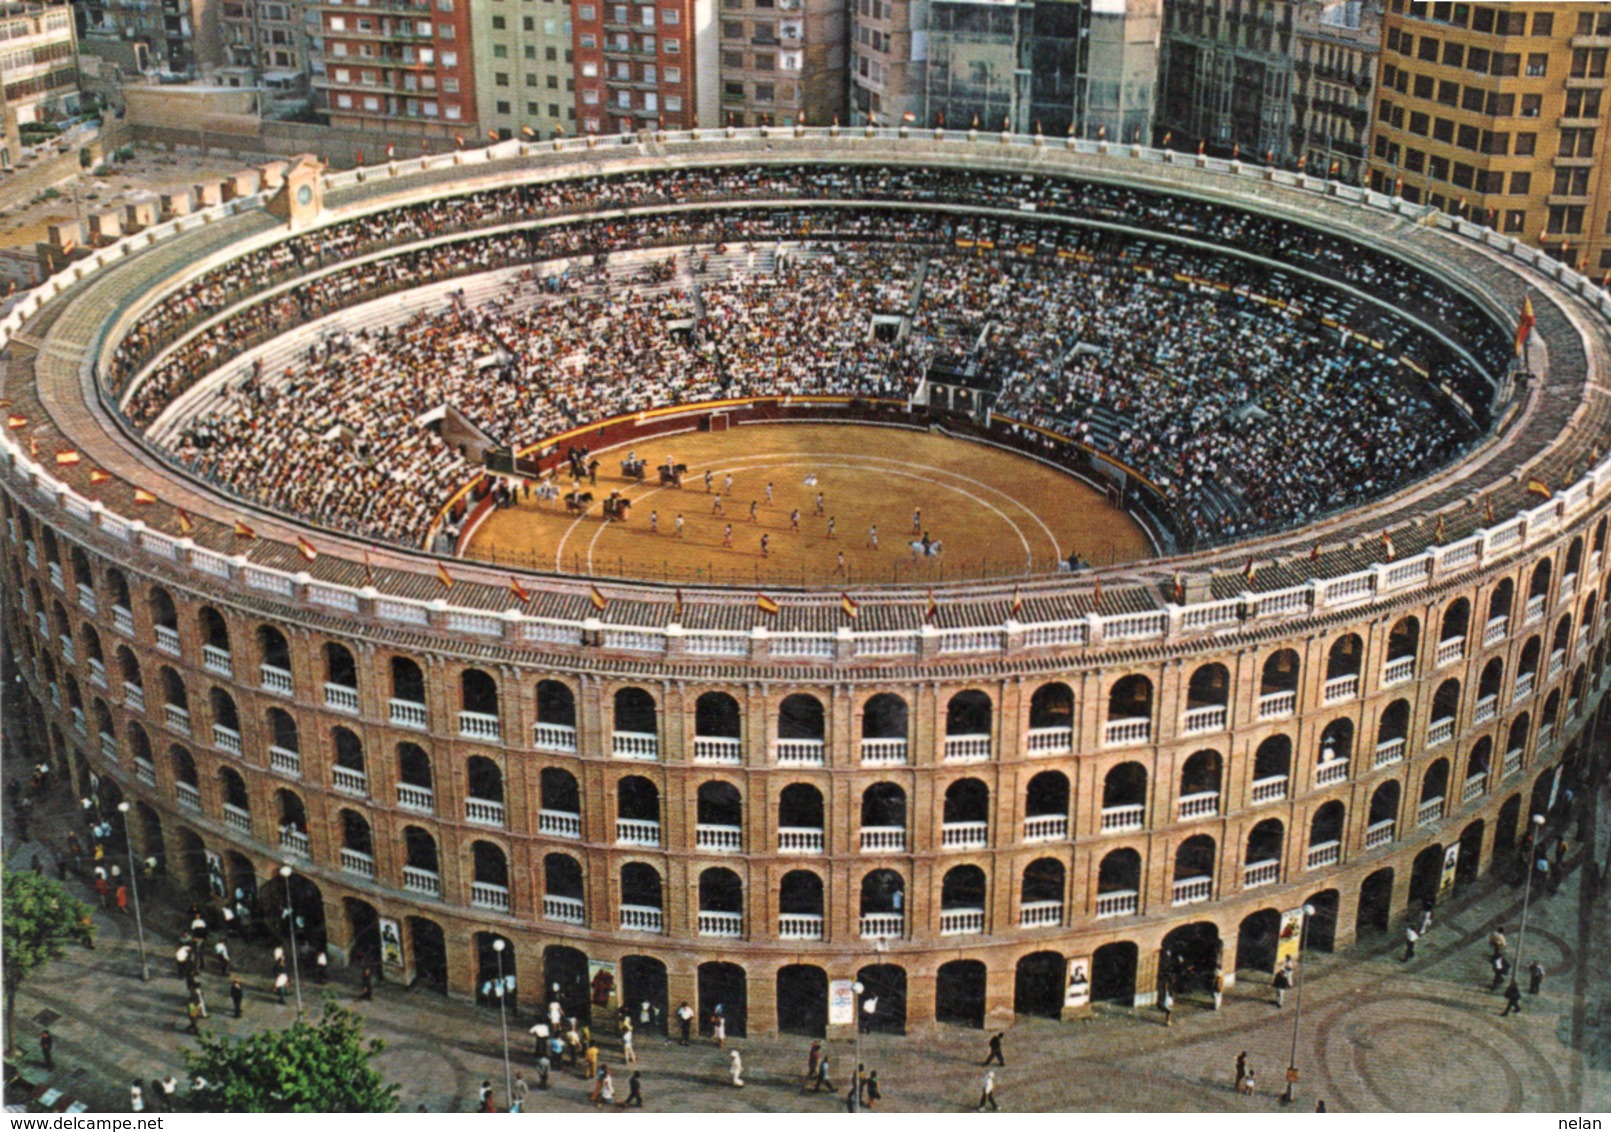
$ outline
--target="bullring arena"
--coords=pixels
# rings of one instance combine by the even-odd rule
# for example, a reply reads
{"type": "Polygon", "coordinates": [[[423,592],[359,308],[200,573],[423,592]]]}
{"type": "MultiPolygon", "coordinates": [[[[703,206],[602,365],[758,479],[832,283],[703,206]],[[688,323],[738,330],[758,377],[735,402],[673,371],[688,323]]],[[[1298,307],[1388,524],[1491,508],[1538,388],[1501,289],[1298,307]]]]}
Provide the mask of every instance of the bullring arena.
{"type": "Polygon", "coordinates": [[[722,1009],[734,1035],[843,1027],[843,984],[864,982],[875,1028],[907,1032],[1146,1003],[1274,968],[1285,914],[1312,905],[1306,947],[1340,948],[1516,860],[1525,823],[1579,774],[1605,680],[1607,297],[1587,279],[1497,233],[1372,193],[1294,173],[1104,143],[976,134],[795,128],[519,143],[337,174],[303,163],[266,172],[264,188],[85,254],[6,318],[5,627],[27,687],[26,719],[79,789],[131,807],[133,845],[203,897],[273,920],[288,905],[337,962],[381,964],[388,977],[466,997],[486,991],[501,959],[533,1006],[550,985],[582,1017],[620,1002],[722,1009]],[[1524,299],[1537,318],[1517,359],[1524,299]]]}

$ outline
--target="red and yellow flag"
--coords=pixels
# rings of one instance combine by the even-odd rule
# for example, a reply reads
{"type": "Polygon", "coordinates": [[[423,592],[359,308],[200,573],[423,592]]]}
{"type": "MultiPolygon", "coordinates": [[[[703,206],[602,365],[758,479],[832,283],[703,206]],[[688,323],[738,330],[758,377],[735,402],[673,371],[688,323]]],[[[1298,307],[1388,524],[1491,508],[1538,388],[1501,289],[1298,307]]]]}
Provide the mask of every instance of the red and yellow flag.
{"type": "Polygon", "coordinates": [[[1384,531],[1381,536],[1383,550],[1386,560],[1390,562],[1394,560],[1395,556],[1395,550],[1394,545],[1389,533],[1384,531]]]}
{"type": "Polygon", "coordinates": [[[80,453],[74,449],[68,449],[64,450],[58,450],[55,455],[55,462],[57,466],[70,466],[78,464],[82,458],[80,453]]]}
{"type": "Polygon", "coordinates": [[[135,504],[148,505],[157,503],[157,496],[144,488],[136,488],[134,492],[134,500],[135,504]]]}
{"type": "Polygon", "coordinates": [[[309,563],[314,562],[318,556],[318,551],[309,541],[299,535],[296,540],[298,550],[302,557],[309,563]]]}
{"type": "Polygon", "coordinates": [[[1257,566],[1254,559],[1250,557],[1246,565],[1244,572],[1245,581],[1250,584],[1255,580],[1257,572],[1257,566]]]}
{"type": "Polygon", "coordinates": [[[1485,518],[1485,525],[1492,526],[1495,521],[1495,514],[1491,498],[1491,496],[1484,496],[1485,518]]]}
{"type": "Polygon", "coordinates": [[[194,523],[192,519],[183,508],[177,508],[176,511],[178,523],[181,534],[188,535],[194,530],[194,523]]]}
{"type": "Polygon", "coordinates": [[[374,576],[372,563],[370,552],[366,549],[364,553],[365,587],[374,588],[374,576]]]}
{"type": "Polygon", "coordinates": [[[98,468],[92,468],[89,479],[92,486],[97,486],[112,479],[112,473],[104,469],[98,468]]]}
{"type": "Polygon", "coordinates": [[[28,418],[18,413],[11,413],[6,416],[6,427],[12,429],[17,429],[25,427],[28,422],[28,418]]]}
{"type": "Polygon", "coordinates": [[[257,538],[254,530],[238,518],[234,520],[234,537],[250,540],[257,538]]]}
{"type": "Polygon", "coordinates": [[[1537,478],[1530,478],[1527,482],[1527,492],[1538,495],[1546,499],[1552,498],[1553,493],[1545,481],[1537,478]]]}
{"type": "Polygon", "coordinates": [[[674,599],[673,620],[680,624],[682,620],[684,608],[683,598],[683,594],[680,587],[675,589],[674,594],[674,599]]]}
{"type": "Polygon", "coordinates": [[[609,600],[595,585],[590,587],[589,599],[594,608],[599,612],[604,612],[608,608],[609,600]]]}
{"type": "Polygon", "coordinates": [[[515,599],[522,604],[530,603],[531,595],[515,576],[511,575],[509,580],[511,592],[515,599]]]}
{"type": "Polygon", "coordinates": [[[441,563],[438,563],[436,567],[436,577],[440,584],[446,589],[450,590],[455,583],[452,577],[441,563]]]}
{"type": "Polygon", "coordinates": [[[1515,339],[1515,352],[1518,357],[1523,356],[1526,342],[1536,323],[1536,319],[1529,295],[1525,297],[1523,307],[1519,319],[1515,339]]]}
{"type": "Polygon", "coordinates": [[[763,612],[773,616],[777,615],[780,611],[780,607],[776,601],[764,594],[757,593],[757,606],[763,612]]]}
{"type": "Polygon", "coordinates": [[[925,621],[931,624],[935,623],[937,619],[939,610],[933,591],[930,588],[927,593],[927,598],[924,615],[925,621]]]}
{"type": "Polygon", "coordinates": [[[1009,610],[1010,616],[1016,619],[1021,613],[1023,609],[1023,599],[1018,588],[1015,586],[1012,597],[1009,610]]]}
{"type": "Polygon", "coordinates": [[[858,618],[859,614],[859,604],[846,593],[842,592],[840,596],[841,607],[843,614],[850,620],[854,620],[858,618]]]}

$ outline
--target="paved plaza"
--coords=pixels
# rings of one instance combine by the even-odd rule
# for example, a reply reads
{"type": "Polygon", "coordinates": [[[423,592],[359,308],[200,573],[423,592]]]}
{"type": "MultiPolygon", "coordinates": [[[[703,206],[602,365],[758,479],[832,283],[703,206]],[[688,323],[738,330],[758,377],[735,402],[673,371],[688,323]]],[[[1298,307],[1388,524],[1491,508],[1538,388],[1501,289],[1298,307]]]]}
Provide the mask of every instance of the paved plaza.
{"type": "MultiPolygon", "coordinates": [[[[1539,957],[1548,972],[1541,995],[1526,997],[1521,1015],[1501,1018],[1502,996],[1489,991],[1487,935],[1504,924],[1515,948],[1523,891],[1486,879],[1455,894],[1408,963],[1396,932],[1306,960],[1299,1051],[1301,1109],[1323,1097],[1331,1111],[1604,1111],[1611,1108],[1611,915],[1606,902],[1590,903],[1578,868],[1553,895],[1533,900],[1523,963],[1539,957]]],[[[1005,1110],[1274,1111],[1289,1054],[1295,1003],[1274,1007],[1267,976],[1255,975],[1228,991],[1222,1011],[1183,999],[1167,1029],[1158,1009],[1108,1009],[1078,1023],[1022,1018],[1006,1032],[1006,1068],[998,1070],[998,1096],[1005,1110]],[[1233,1061],[1244,1049],[1258,1073],[1260,1095],[1245,1098],[1232,1092],[1233,1061]]],[[[23,989],[18,1011],[22,1066],[99,1111],[126,1110],[129,1081],[183,1073],[184,994],[170,958],[181,924],[180,894],[170,885],[145,903],[152,981],[141,983],[133,919],[99,912],[96,948],[77,948],[23,989]],[[41,1015],[54,1030],[56,1070],[47,1075],[37,1055],[41,1015]]],[[[497,1011],[393,985],[381,986],[372,1002],[358,1002],[356,972],[342,971],[326,991],[364,1016],[369,1033],[388,1042],[378,1064],[389,1080],[400,1082],[403,1111],[462,1112],[474,1110],[479,1082],[490,1077],[502,1092],[500,1027],[497,1011]]],[[[705,1041],[684,1049],[657,1036],[640,1035],[637,1050],[650,1111],[828,1111],[841,1106],[854,1049],[850,1040],[831,1043],[839,1095],[801,1093],[808,1040],[796,1037],[740,1040],[747,1087],[726,1084],[727,1054],[705,1041]]],[[[864,1038],[863,1060],[880,1073],[887,1110],[943,1112],[971,1109],[978,1094],[987,1033],[948,1026],[929,1036],[864,1038]]],[[[233,953],[249,989],[244,1019],[230,1018],[225,981],[210,968],[202,981],[213,1015],[204,1025],[228,1035],[290,1023],[295,1007],[278,1005],[269,989],[269,947],[239,944],[233,953]]],[[[13,868],[30,866],[34,854],[53,873],[53,843],[66,840],[69,801],[60,782],[33,824],[36,840],[18,845],[8,827],[4,849],[13,868]]],[[[550,1092],[534,1094],[528,1112],[587,1109],[587,1082],[557,1071],[550,1092]]],[[[533,1081],[529,1013],[511,1024],[513,1065],[533,1081]]],[[[1611,832],[1608,799],[1602,794],[1592,852],[1603,860],[1611,832]]],[[[615,1065],[619,1097],[626,1093],[616,1045],[600,1039],[606,1062],[615,1065]]],[[[312,1012],[320,992],[309,979],[303,989],[312,1012]]],[[[68,879],[93,904],[88,884],[68,879]]],[[[13,750],[7,771],[23,770],[13,750]]]]}

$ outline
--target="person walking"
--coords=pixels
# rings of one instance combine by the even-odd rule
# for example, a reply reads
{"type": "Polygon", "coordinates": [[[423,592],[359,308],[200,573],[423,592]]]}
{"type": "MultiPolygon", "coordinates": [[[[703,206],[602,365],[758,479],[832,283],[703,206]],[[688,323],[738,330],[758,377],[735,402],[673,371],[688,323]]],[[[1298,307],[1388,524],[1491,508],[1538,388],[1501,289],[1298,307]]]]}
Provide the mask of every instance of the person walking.
{"type": "Polygon", "coordinates": [[[977,1111],[984,1111],[987,1104],[993,1112],[1000,1109],[995,1097],[995,1073],[993,1069],[989,1069],[984,1075],[981,1094],[977,1106],[977,1111]]]}
{"type": "Polygon", "coordinates": [[[744,1082],[742,1078],[743,1064],[740,1051],[734,1049],[730,1051],[729,1070],[731,1084],[735,1087],[744,1087],[744,1082]]]}
{"type": "Polygon", "coordinates": [[[873,1108],[882,1097],[881,1089],[877,1069],[871,1071],[865,1082],[864,1099],[868,1108],[873,1108]]]}
{"type": "Polygon", "coordinates": [[[525,1112],[526,1106],[529,1091],[529,1085],[523,1078],[522,1072],[516,1071],[512,1084],[513,1100],[511,1111],[525,1112]]]}
{"type": "Polygon", "coordinates": [[[182,944],[176,948],[174,956],[176,967],[176,976],[182,980],[186,978],[189,969],[191,950],[188,945],[182,944]]]}
{"type": "Polygon", "coordinates": [[[1401,962],[1406,962],[1414,957],[1416,944],[1419,938],[1419,933],[1411,926],[1406,926],[1405,933],[1405,951],[1401,958],[1401,962]]]}
{"type": "Polygon", "coordinates": [[[1225,983],[1225,976],[1223,970],[1216,970],[1213,978],[1212,989],[1213,1010],[1217,1012],[1222,1006],[1225,983]]]}
{"type": "Polygon", "coordinates": [[[171,1072],[158,1082],[158,1095],[164,1111],[172,1111],[176,1110],[177,1080],[171,1072]]]}
{"type": "Polygon", "coordinates": [[[1507,951],[1508,943],[1503,926],[1495,928],[1488,940],[1492,956],[1496,957],[1504,955],[1507,951]]]}
{"type": "Polygon", "coordinates": [[[609,1068],[605,1067],[601,1071],[600,1098],[603,1105],[607,1107],[615,1107],[615,1088],[613,1075],[609,1068]]]}
{"type": "Polygon", "coordinates": [[[552,1062],[549,1056],[545,1053],[539,1056],[536,1061],[536,1067],[538,1074],[537,1090],[542,1091],[547,1091],[549,1087],[549,1078],[552,1068],[552,1062]]]}
{"type": "Polygon", "coordinates": [[[1512,981],[1505,990],[1506,1008],[1502,1011],[1501,1018],[1513,1013],[1521,1013],[1521,1003],[1522,995],[1518,984],[1512,981]]]}
{"type": "Polygon", "coordinates": [[[819,1092],[826,1087],[831,1093],[834,1088],[829,1077],[831,1059],[825,1049],[817,1065],[816,1074],[812,1089],[813,1093],[819,1092]]]}
{"type": "Polygon", "coordinates": [[[374,987],[374,966],[366,965],[363,970],[361,978],[361,987],[360,1000],[372,1000],[374,987]]]}
{"type": "Polygon", "coordinates": [[[290,980],[286,972],[282,968],[275,977],[274,988],[280,1005],[285,1005],[287,1001],[287,990],[290,980]]]}
{"type": "Polygon", "coordinates": [[[988,1044],[988,1053],[983,1065],[988,1066],[993,1063],[1003,1066],[1005,1065],[1002,1045],[1004,1037],[1004,1032],[997,1032],[990,1037],[988,1044]]]}
{"type": "Polygon", "coordinates": [[[1239,1093],[1241,1092],[1243,1083],[1248,1074],[1248,1053],[1244,1050],[1238,1054],[1235,1064],[1235,1079],[1233,1089],[1239,1093]]]}
{"type": "Polygon", "coordinates": [[[1545,974],[1545,970],[1540,961],[1535,959],[1529,967],[1529,993],[1535,995],[1540,993],[1545,974]]]}
{"type": "Polygon", "coordinates": [[[726,1019],[719,1006],[713,1016],[712,1025],[712,1037],[718,1049],[725,1048],[726,1032],[726,1019]]]}
{"type": "Polygon", "coordinates": [[[225,939],[221,938],[215,942],[214,951],[219,967],[219,974],[224,977],[229,977],[231,972],[231,956],[225,939]]]}
{"type": "Polygon", "coordinates": [[[818,1064],[822,1055],[822,1044],[820,1040],[813,1040],[808,1051],[807,1073],[801,1090],[802,1094],[815,1080],[818,1064]]]}
{"type": "Polygon", "coordinates": [[[1493,978],[1489,988],[1491,992],[1499,989],[1506,975],[1509,971],[1510,965],[1503,954],[1493,956],[1491,963],[1493,978]]]}
{"type": "Polygon", "coordinates": [[[676,1012],[680,1031],[680,1044],[686,1046],[690,1044],[691,1023],[695,1013],[685,1000],[679,1006],[676,1012]]]}
{"type": "Polygon", "coordinates": [[[143,1091],[140,1083],[137,1079],[130,1086],[130,1108],[132,1112],[139,1113],[145,1111],[145,1104],[143,1091]]]}
{"type": "Polygon", "coordinates": [[[199,1035],[201,1031],[198,1024],[201,1016],[201,1008],[199,1002],[193,997],[187,1003],[186,1010],[188,1021],[187,1032],[199,1035]]]}
{"type": "Polygon", "coordinates": [[[1277,1007],[1284,1007],[1284,997],[1287,990],[1291,989],[1293,976],[1293,960],[1289,957],[1281,968],[1277,970],[1272,981],[1275,996],[1274,1003],[1277,1007]]]}
{"type": "Polygon", "coordinates": [[[485,1079],[478,1088],[478,1112],[490,1113],[495,1111],[493,1099],[493,1090],[490,1079],[485,1079]]]}
{"type": "Polygon", "coordinates": [[[329,980],[328,975],[328,958],[325,950],[321,949],[315,959],[316,978],[318,985],[327,985],[329,980]]]}
{"type": "Polygon", "coordinates": [[[629,1079],[629,1093],[622,1107],[637,1107],[641,1109],[644,1107],[644,1100],[641,1088],[641,1072],[634,1070],[629,1079]]]}
{"type": "Polygon", "coordinates": [[[38,1040],[44,1066],[48,1070],[54,1069],[53,1052],[54,1039],[51,1031],[47,1028],[42,1030],[38,1040]]]}
{"type": "Polygon", "coordinates": [[[1433,924],[1433,915],[1435,904],[1433,897],[1424,897],[1422,903],[1422,912],[1419,930],[1421,935],[1428,934],[1433,924]]]}
{"type": "Polygon", "coordinates": [[[684,517],[680,514],[675,516],[674,529],[674,537],[680,539],[684,537],[684,517]]]}
{"type": "Polygon", "coordinates": [[[1166,1027],[1172,1026],[1172,1019],[1174,1008],[1174,998],[1168,980],[1165,981],[1161,989],[1160,1006],[1164,1014],[1164,1020],[1166,1027]]]}
{"type": "Polygon", "coordinates": [[[623,1053],[623,1060],[625,1064],[635,1064],[637,1060],[634,1047],[634,1032],[629,1023],[620,1033],[623,1053]]]}
{"type": "Polygon", "coordinates": [[[229,992],[234,1010],[234,1017],[238,1018],[242,1017],[242,1007],[244,996],[244,989],[240,977],[236,975],[231,982],[229,992]]]}

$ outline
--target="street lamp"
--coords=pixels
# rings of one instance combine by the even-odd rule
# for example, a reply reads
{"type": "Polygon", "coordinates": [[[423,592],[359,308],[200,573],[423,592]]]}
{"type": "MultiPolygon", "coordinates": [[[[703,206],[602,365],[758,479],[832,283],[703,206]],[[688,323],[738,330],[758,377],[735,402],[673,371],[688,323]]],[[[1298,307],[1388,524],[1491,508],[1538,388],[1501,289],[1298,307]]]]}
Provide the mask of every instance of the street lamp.
{"type": "Polygon", "coordinates": [[[1303,947],[1309,920],[1316,912],[1314,905],[1306,904],[1301,909],[1297,955],[1297,961],[1293,974],[1295,997],[1294,1021],[1286,1088],[1281,1099],[1282,1103],[1289,1104],[1295,1099],[1295,1088],[1298,1077],[1296,1061],[1298,1049],[1302,998],[1302,969],[1303,947]]]}
{"type": "Polygon", "coordinates": [[[132,839],[129,832],[128,819],[130,804],[125,800],[118,804],[117,808],[123,819],[126,847],[129,865],[129,883],[133,898],[140,958],[142,981],[149,982],[150,976],[143,931],[143,925],[136,872],[132,850],[132,839]]]}
{"type": "Polygon", "coordinates": [[[296,935],[296,920],[290,882],[293,870],[289,864],[282,864],[278,871],[285,884],[285,916],[289,924],[294,987],[295,985],[298,1019],[303,1015],[303,1005],[300,984],[298,950],[296,935]]]}
{"type": "Polygon", "coordinates": [[[505,984],[503,974],[502,956],[507,942],[501,938],[495,938],[492,945],[497,957],[498,979],[496,990],[499,1005],[503,1047],[503,1056],[506,1084],[506,1106],[509,1111],[513,1111],[513,1099],[505,995],[505,984]]]}
{"type": "Polygon", "coordinates": [[[852,1090],[849,1111],[858,1112],[860,1108],[861,1081],[860,1077],[862,1064],[861,1043],[862,1021],[862,997],[866,989],[865,984],[858,979],[851,985],[855,999],[855,1066],[852,1073],[852,1090]]]}
{"type": "Polygon", "coordinates": [[[1536,864],[1540,841],[1537,835],[1541,834],[1546,820],[1542,813],[1534,813],[1531,820],[1535,828],[1531,846],[1528,851],[1524,887],[1524,900],[1520,927],[1518,935],[1516,957],[1511,969],[1510,986],[1515,987],[1517,980],[1517,972],[1522,961],[1527,925],[1530,897],[1531,879],[1536,870],[1536,864]]]}

